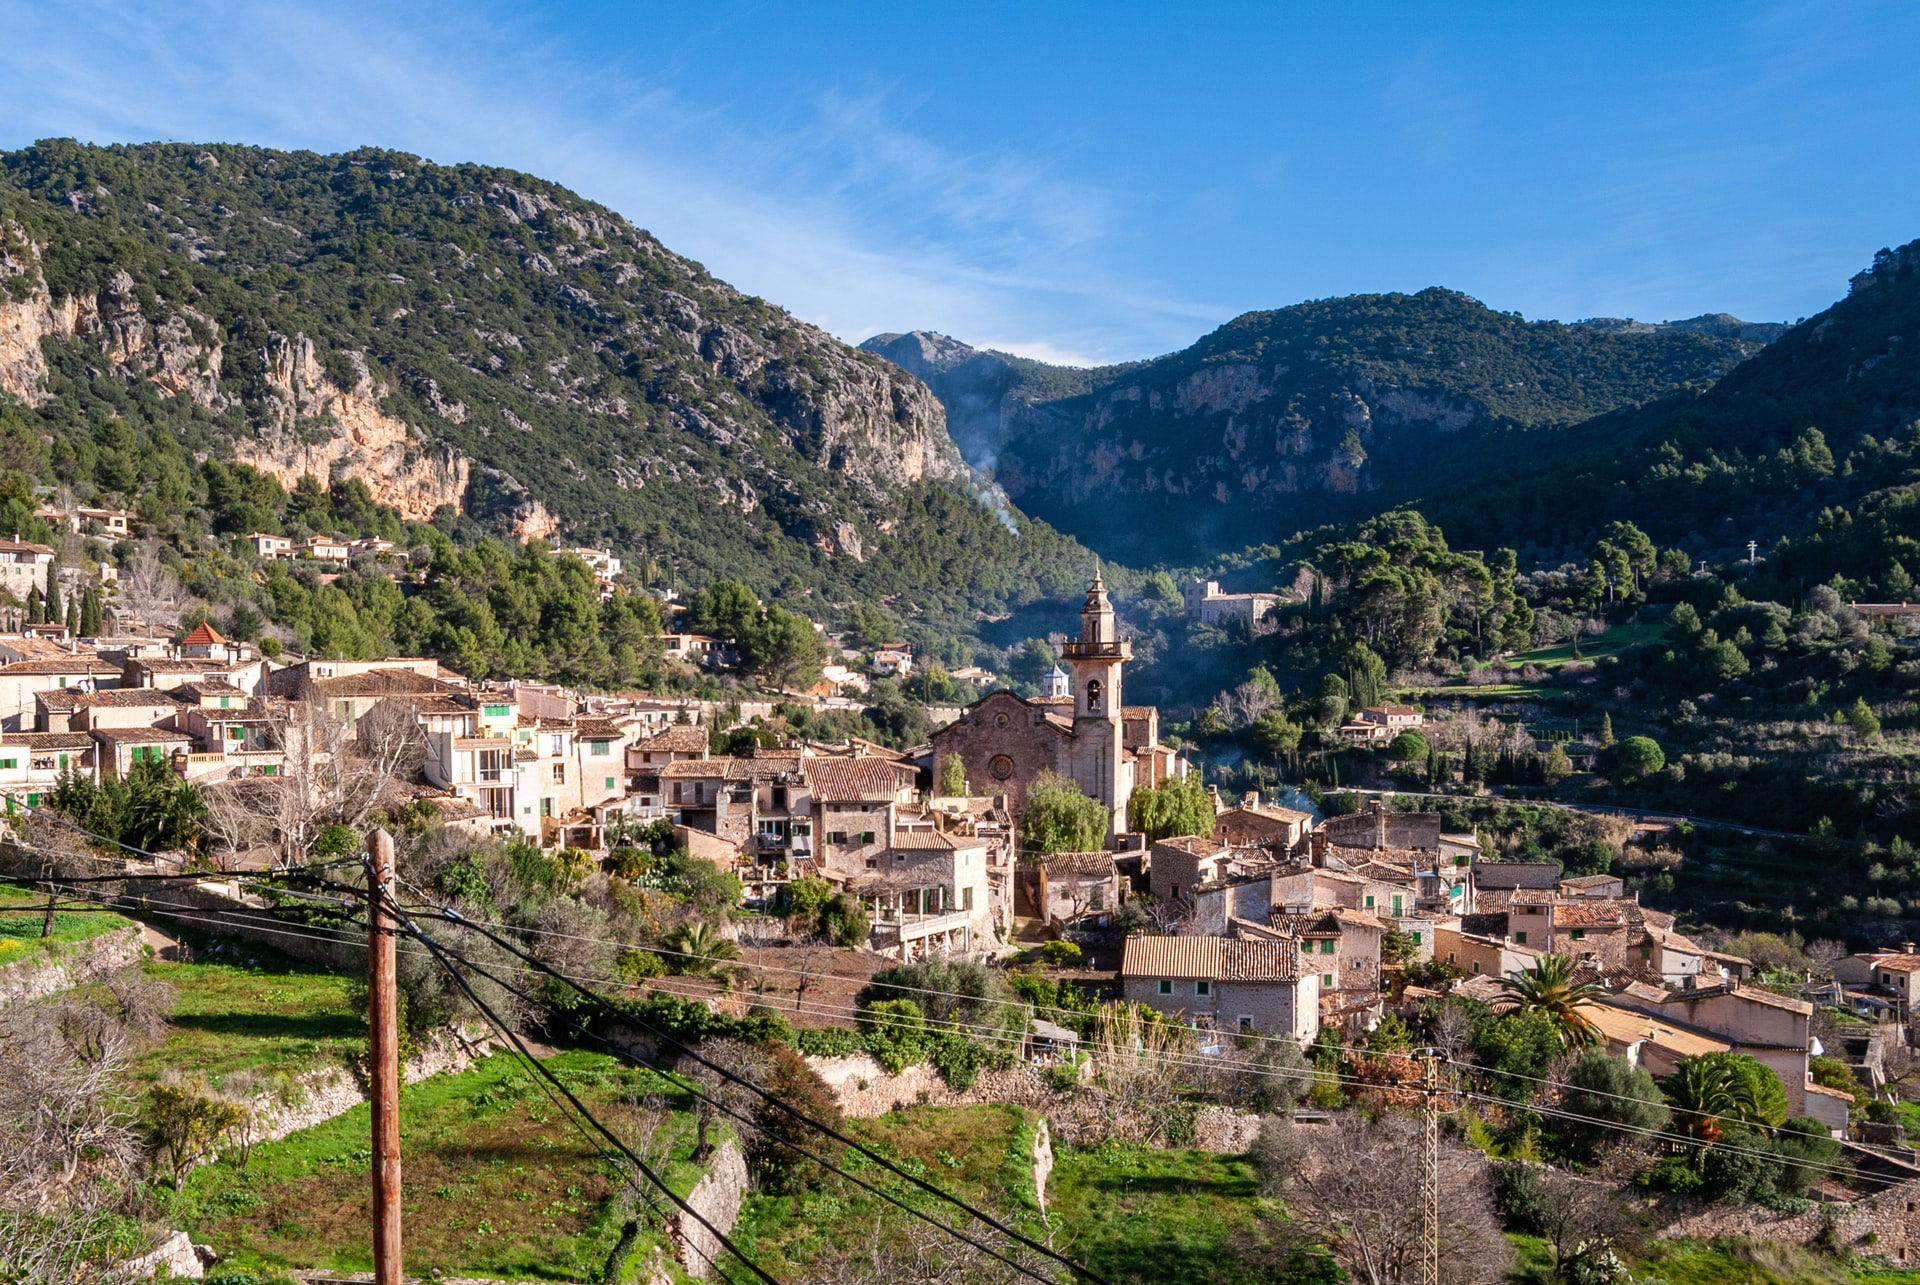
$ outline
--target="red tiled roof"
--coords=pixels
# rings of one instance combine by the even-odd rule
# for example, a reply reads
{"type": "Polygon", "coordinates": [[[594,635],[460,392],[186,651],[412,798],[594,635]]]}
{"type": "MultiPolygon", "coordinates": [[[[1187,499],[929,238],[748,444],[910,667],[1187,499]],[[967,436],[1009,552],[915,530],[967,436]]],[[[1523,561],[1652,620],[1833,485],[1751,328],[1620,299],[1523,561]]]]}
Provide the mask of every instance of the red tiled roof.
{"type": "Polygon", "coordinates": [[[708,731],[703,727],[696,725],[675,725],[667,727],[637,743],[635,747],[645,751],[683,753],[704,753],[709,749],[710,739],[708,731]]]}
{"type": "Polygon", "coordinates": [[[870,801],[882,802],[891,800],[900,787],[902,767],[892,761],[870,757],[814,758],[805,760],[804,768],[813,796],[821,802],[870,801]]]}
{"type": "Polygon", "coordinates": [[[181,641],[181,645],[224,645],[228,640],[215,629],[209,622],[203,621],[181,641]]]}

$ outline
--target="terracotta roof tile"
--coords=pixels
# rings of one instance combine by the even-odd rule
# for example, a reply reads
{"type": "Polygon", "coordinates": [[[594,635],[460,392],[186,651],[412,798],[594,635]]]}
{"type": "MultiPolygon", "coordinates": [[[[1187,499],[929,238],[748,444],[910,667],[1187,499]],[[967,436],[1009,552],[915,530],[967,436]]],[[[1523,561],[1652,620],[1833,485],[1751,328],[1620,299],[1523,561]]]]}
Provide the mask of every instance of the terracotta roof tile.
{"type": "Polygon", "coordinates": [[[1112,876],[1116,869],[1113,854],[1105,851],[1071,852],[1047,854],[1039,858],[1039,862],[1051,878],[1066,875],[1087,876],[1112,876]]]}
{"type": "Polygon", "coordinates": [[[674,725],[663,729],[637,743],[636,748],[653,752],[706,753],[710,744],[710,738],[706,728],[696,725],[674,725]]]}
{"type": "Polygon", "coordinates": [[[891,761],[872,757],[850,758],[811,758],[804,761],[804,768],[813,796],[821,802],[865,801],[882,802],[891,800],[901,787],[902,766],[891,761]]]}
{"type": "Polygon", "coordinates": [[[222,635],[208,622],[204,621],[180,641],[182,646],[198,645],[205,646],[226,644],[228,640],[222,635]]]}

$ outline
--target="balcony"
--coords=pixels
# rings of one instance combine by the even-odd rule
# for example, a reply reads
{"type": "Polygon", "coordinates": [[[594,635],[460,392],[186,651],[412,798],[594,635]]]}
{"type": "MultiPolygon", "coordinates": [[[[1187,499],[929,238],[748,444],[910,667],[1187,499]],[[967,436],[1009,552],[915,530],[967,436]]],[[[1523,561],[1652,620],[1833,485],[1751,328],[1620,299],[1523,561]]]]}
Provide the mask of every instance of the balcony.
{"type": "Polygon", "coordinates": [[[882,943],[912,941],[947,932],[960,932],[970,928],[972,913],[964,910],[953,910],[932,914],[883,910],[874,920],[872,930],[874,936],[882,943]]]}

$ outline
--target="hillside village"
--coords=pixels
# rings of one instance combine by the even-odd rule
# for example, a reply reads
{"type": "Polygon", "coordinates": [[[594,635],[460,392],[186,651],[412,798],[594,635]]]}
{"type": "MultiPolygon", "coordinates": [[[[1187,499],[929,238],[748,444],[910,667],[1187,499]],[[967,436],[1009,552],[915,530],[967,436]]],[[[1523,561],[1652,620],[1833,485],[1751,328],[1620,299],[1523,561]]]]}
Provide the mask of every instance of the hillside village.
{"type": "MultiPolygon", "coordinates": [[[[647,887],[646,868],[698,869],[726,901],[706,900],[631,985],[726,1016],[750,1002],[732,985],[688,991],[689,977],[741,952],[721,935],[802,974],[790,1022],[800,1043],[845,1024],[849,1010],[806,1004],[808,967],[884,996],[888,968],[980,966],[1015,980],[1030,1005],[1008,1063],[1036,1074],[1101,1077],[1114,1054],[1103,1001],[1155,1015],[1198,1040],[1285,1041],[1323,1067],[1378,1068],[1415,1031],[1450,1039],[1447,1012],[1525,1013],[1528,979],[1579,993],[1579,1027],[1589,1048],[1662,1083],[1717,1058],[1749,1059],[1776,1082],[1786,1115],[1819,1130],[1843,1164],[1823,1197],[1870,1220],[1887,1200],[1920,1190],[1920,1163],[1870,1105],[1911,1074],[1919,956],[1912,947],[1829,958],[1823,976],[1792,977],[1689,937],[1615,874],[1565,875],[1557,861],[1500,860],[1478,831],[1449,832],[1440,813],[1389,807],[1378,794],[1344,815],[1202,785],[1193,763],[1160,739],[1158,710],[1124,699],[1130,648],[1099,574],[1086,591],[1079,631],[1032,698],[1001,687],[936,719],[929,742],[897,749],[857,737],[826,741],[766,732],[770,702],[571,690],[555,683],[471,679],[430,658],[330,659],[266,653],[203,620],[172,634],[106,626],[90,636],[52,618],[0,636],[0,794],[16,831],[8,866],[17,876],[47,862],[48,820],[89,816],[86,801],[114,788],[195,801],[166,834],[180,847],[122,853],[128,873],[204,871],[200,905],[244,914],[261,903],[246,881],[296,874],[337,828],[397,823],[439,844],[507,844],[572,875],[647,887]],[[1067,796],[1100,839],[1074,851],[1036,840],[1035,816],[1067,796]],[[1143,800],[1190,799],[1202,820],[1147,834],[1143,800]],[[1016,965],[1040,957],[1069,964],[1043,978],[1016,965]]],[[[1363,706],[1336,729],[1341,741],[1375,748],[1426,725],[1417,705],[1363,706]]],[[[49,546],[8,547],[35,617],[61,594],[49,546]]],[[[386,549],[254,536],[259,557],[334,561],[386,549]]],[[[719,638],[668,632],[661,644],[700,668],[734,664],[719,638]]],[[[1878,1233],[1886,1258],[1920,1255],[1920,1225],[1878,1233]]],[[[620,563],[605,551],[573,549],[615,595],[620,563]]],[[[1244,609],[1208,584],[1196,587],[1190,611],[1244,609]]],[[[880,648],[872,659],[898,673],[912,666],[910,648],[880,648]]],[[[97,585],[67,584],[66,597],[98,615],[97,585]]],[[[804,700],[825,708],[845,699],[826,677],[804,700]]]]}
{"type": "Polygon", "coordinates": [[[1058,367],[917,331],[853,345],[717,278],[611,210],[534,176],[369,147],[334,155],[229,145],[46,142],[0,155],[0,1285],[270,1285],[426,1282],[977,1282],[1913,1285],[1920,1277],[1920,477],[1920,243],[1880,253],[1833,307],[1803,323],[1532,321],[1443,288],[1327,299],[1233,318],[1179,353],[1104,367],[1058,367]]]}

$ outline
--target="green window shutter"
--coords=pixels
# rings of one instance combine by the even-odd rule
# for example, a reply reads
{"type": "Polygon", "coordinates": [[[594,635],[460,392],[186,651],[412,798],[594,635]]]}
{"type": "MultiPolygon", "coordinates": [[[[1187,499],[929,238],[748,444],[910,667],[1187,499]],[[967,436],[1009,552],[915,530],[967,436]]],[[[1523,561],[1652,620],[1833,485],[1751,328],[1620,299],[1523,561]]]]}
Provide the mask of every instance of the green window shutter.
{"type": "Polygon", "coordinates": [[[1364,903],[1364,908],[1370,909],[1375,907],[1375,898],[1371,895],[1366,895],[1364,903]]]}
{"type": "Polygon", "coordinates": [[[1524,929],[1513,934],[1516,944],[1526,944],[1527,940],[1527,933],[1524,929]]]}
{"type": "Polygon", "coordinates": [[[615,777],[606,777],[604,780],[604,788],[610,790],[615,788],[615,777]]]}

